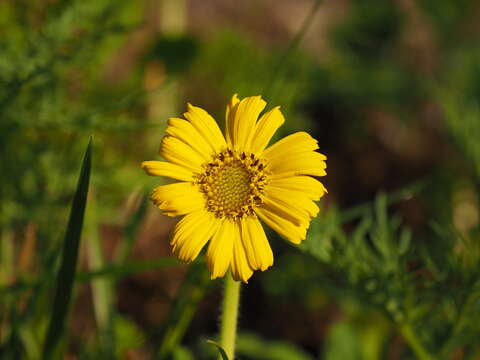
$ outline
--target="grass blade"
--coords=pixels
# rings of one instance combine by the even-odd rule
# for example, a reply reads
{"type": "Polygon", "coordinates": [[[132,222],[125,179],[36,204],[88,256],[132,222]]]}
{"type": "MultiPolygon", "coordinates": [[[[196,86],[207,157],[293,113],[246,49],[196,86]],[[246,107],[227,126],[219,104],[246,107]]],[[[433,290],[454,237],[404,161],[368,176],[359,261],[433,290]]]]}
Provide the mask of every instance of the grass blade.
{"type": "Polygon", "coordinates": [[[66,233],[63,246],[63,250],[60,268],[57,275],[56,283],[56,287],[50,321],[43,350],[43,359],[51,359],[53,356],[62,336],[66,320],[74,282],[81,234],[87,198],[91,168],[92,138],[90,140],[85,153],[81,170],[75,194],[73,200],[66,233]]]}

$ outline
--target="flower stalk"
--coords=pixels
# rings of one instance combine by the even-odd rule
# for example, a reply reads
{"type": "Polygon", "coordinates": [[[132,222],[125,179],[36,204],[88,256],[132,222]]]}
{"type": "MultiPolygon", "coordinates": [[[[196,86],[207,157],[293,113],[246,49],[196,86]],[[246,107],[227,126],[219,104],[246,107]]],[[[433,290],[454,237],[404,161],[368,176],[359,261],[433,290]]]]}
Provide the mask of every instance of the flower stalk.
{"type": "MultiPolygon", "coordinates": [[[[225,285],[222,309],[220,335],[220,344],[225,351],[229,360],[234,360],[237,326],[238,313],[240,294],[240,290],[241,282],[234,280],[230,273],[224,279],[225,285]]],[[[219,355],[219,360],[223,358],[219,355]]]]}

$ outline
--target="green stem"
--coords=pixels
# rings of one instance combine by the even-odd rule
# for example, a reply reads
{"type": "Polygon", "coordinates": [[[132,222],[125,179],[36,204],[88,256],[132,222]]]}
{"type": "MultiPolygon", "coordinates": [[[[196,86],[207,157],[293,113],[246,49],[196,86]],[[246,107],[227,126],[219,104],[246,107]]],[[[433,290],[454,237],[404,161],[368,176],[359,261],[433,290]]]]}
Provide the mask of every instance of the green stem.
{"type": "MultiPolygon", "coordinates": [[[[230,360],[234,360],[238,311],[240,294],[240,288],[241,282],[233,280],[231,274],[227,274],[225,277],[225,285],[223,303],[223,309],[221,321],[220,338],[220,343],[230,360]]],[[[219,356],[219,360],[222,360],[221,356],[219,356]]]]}
{"type": "Polygon", "coordinates": [[[434,358],[428,351],[420,341],[416,335],[411,328],[410,324],[406,323],[400,327],[400,331],[403,337],[417,357],[417,359],[424,360],[434,360],[434,358]]]}

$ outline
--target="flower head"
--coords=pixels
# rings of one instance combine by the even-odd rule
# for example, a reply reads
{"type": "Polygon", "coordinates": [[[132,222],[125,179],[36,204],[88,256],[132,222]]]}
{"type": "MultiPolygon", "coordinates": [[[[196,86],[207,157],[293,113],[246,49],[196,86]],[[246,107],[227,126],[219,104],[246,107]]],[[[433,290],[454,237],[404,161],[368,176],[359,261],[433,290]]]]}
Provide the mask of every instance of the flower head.
{"type": "Polygon", "coordinates": [[[318,214],[319,208],[315,203],[327,192],[324,186],[312,176],[325,176],[326,156],[315,151],[318,147],[317,141],[305,132],[297,132],[282,139],[271,146],[267,146],[275,132],[285,121],[278,106],[258,117],[267,104],[260,96],[247,97],[240,101],[235,94],[226,108],[225,137],[212,117],[204,110],[189,104],[184,119],[170,117],[165,137],[161,141],[160,154],[166,161],[144,161],[142,166],[149,175],[169,177],[181,181],[156,187],[151,194],[152,201],[168,216],[184,216],[175,226],[171,240],[174,254],[181,260],[187,262],[193,261],[208,242],[207,261],[212,278],[223,277],[230,267],[234,279],[247,282],[254,270],[265,270],[273,264],[273,254],[259,218],[283,237],[296,244],[305,239],[310,220],[318,214]]]}

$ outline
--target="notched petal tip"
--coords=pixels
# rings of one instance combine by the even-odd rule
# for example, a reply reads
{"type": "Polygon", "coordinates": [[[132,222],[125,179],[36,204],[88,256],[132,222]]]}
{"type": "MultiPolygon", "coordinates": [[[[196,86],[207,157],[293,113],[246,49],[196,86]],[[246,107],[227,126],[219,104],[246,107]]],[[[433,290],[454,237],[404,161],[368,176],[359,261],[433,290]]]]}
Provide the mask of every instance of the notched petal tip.
{"type": "Polygon", "coordinates": [[[145,172],[147,175],[152,176],[163,176],[163,174],[162,174],[157,171],[160,163],[161,162],[157,161],[151,160],[153,161],[144,161],[141,163],[141,167],[145,172]]]}
{"type": "Polygon", "coordinates": [[[239,98],[237,93],[235,93],[231,98],[227,104],[226,110],[227,112],[227,117],[229,113],[241,100],[239,98]]]}
{"type": "Polygon", "coordinates": [[[263,272],[267,270],[271,267],[273,267],[274,263],[274,261],[272,257],[272,262],[270,264],[262,266],[262,267],[259,269],[263,272]]]}
{"type": "Polygon", "coordinates": [[[239,274],[236,274],[232,273],[231,275],[234,281],[240,281],[244,283],[244,284],[248,284],[248,281],[251,276],[251,275],[247,278],[241,278],[243,277],[239,274]]]}
{"type": "Polygon", "coordinates": [[[200,107],[194,105],[189,102],[187,104],[187,111],[183,114],[186,120],[187,118],[188,120],[189,113],[194,113],[200,110],[201,112],[201,110],[206,111],[200,107]]]}
{"type": "Polygon", "coordinates": [[[256,95],[252,96],[249,96],[244,98],[240,100],[240,102],[244,102],[246,103],[253,102],[257,104],[257,106],[260,106],[260,104],[264,107],[265,107],[267,103],[266,102],[262,97],[261,95],[256,95]]]}
{"type": "Polygon", "coordinates": [[[141,166],[142,169],[149,175],[150,175],[148,172],[149,164],[153,161],[143,161],[140,166],[141,166]]]}

